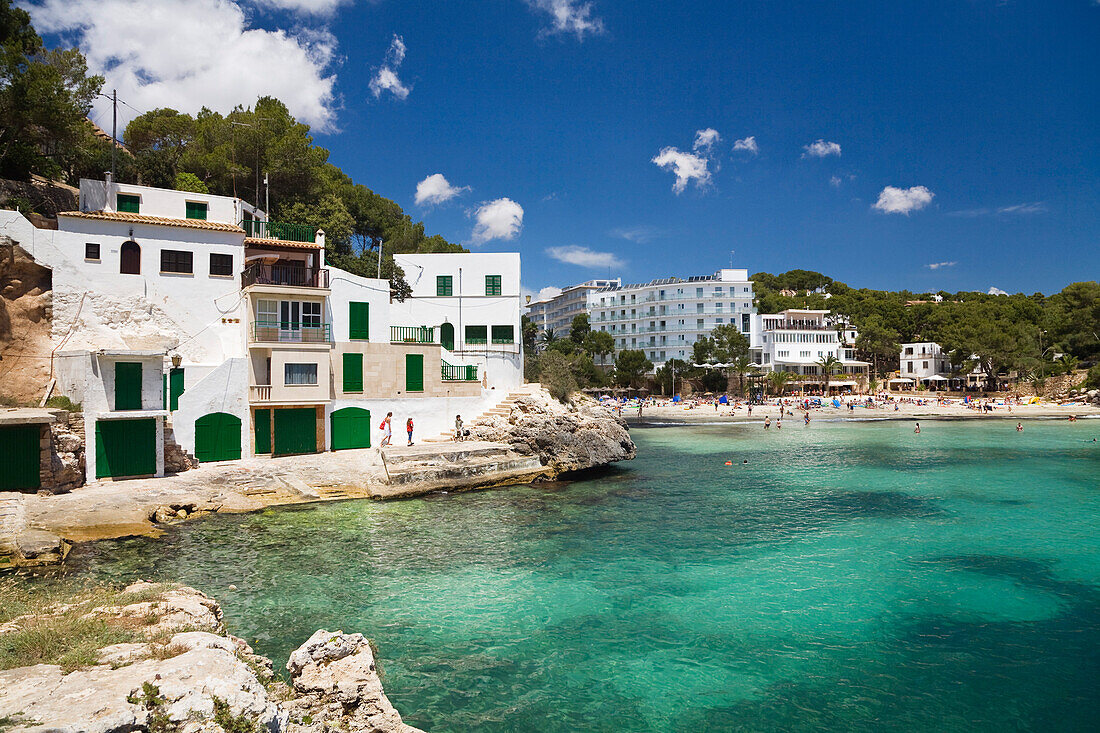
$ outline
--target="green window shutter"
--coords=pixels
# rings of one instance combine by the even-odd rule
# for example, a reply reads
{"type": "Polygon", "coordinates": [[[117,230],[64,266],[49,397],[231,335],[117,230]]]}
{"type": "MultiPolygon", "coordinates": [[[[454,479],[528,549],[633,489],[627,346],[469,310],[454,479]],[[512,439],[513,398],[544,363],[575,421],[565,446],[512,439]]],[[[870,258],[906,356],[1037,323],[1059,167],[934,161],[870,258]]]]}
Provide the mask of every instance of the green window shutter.
{"type": "Polygon", "coordinates": [[[343,361],[343,391],[346,393],[359,393],[363,392],[363,354],[359,353],[344,353],[342,357],[343,361]]]}
{"type": "Polygon", "coordinates": [[[271,443],[271,409],[256,409],[254,417],[255,429],[255,454],[269,454],[272,452],[271,443]]]}
{"type": "Polygon", "coordinates": [[[40,486],[40,426],[36,424],[24,425],[0,426],[0,456],[4,456],[0,463],[0,491],[18,490],[37,490],[40,486]]]}
{"type": "Polygon", "coordinates": [[[511,325],[494,325],[492,328],[492,343],[497,344],[509,344],[514,343],[514,327],[511,325]]]}
{"type": "Polygon", "coordinates": [[[184,370],[181,368],[173,368],[170,372],[168,409],[173,411],[178,410],[179,397],[184,393],[184,370]]]}
{"type": "Polygon", "coordinates": [[[140,213],[140,197],[136,195],[124,194],[119,193],[116,198],[116,211],[123,213],[140,213]]]}
{"type": "Polygon", "coordinates": [[[365,302],[349,302],[349,340],[368,340],[369,336],[369,304],[365,302]]]}
{"type": "Polygon", "coordinates": [[[444,275],[440,275],[436,277],[437,283],[437,296],[453,296],[453,280],[452,276],[444,275]]]}
{"type": "Polygon", "coordinates": [[[500,296],[502,291],[501,288],[501,275],[485,275],[485,291],[486,296],[500,296]]]}
{"type": "Polygon", "coordinates": [[[469,344],[483,344],[487,343],[487,326],[474,326],[465,326],[465,342],[469,344]]]}
{"type": "Polygon", "coordinates": [[[186,218],[191,219],[206,220],[208,208],[207,203],[187,201],[185,205],[186,207],[186,218]]]}
{"type": "Polygon", "coordinates": [[[423,368],[424,358],[423,354],[406,354],[406,392],[420,392],[424,391],[424,385],[423,368]]]}
{"type": "Polygon", "coordinates": [[[142,410],[142,363],[116,362],[115,367],[115,410],[142,410]]]}

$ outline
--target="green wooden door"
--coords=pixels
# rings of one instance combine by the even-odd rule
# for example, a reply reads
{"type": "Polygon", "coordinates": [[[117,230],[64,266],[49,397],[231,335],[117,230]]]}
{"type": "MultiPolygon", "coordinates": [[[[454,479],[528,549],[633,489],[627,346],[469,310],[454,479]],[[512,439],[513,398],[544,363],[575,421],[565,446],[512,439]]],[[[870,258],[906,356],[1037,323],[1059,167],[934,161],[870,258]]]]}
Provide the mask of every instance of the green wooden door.
{"type": "Polygon", "coordinates": [[[297,408],[275,409],[274,414],[274,455],[282,455],[313,453],[317,451],[316,432],[316,408],[308,408],[297,408]]]}
{"type": "Polygon", "coordinates": [[[423,366],[424,358],[423,354],[406,354],[406,392],[422,392],[424,388],[423,366]]]}
{"type": "Polygon", "coordinates": [[[330,420],[331,428],[331,442],[332,450],[339,450],[361,448],[370,448],[371,419],[369,411],[361,408],[349,407],[332,412],[330,420]]]}
{"type": "Polygon", "coordinates": [[[369,340],[369,304],[365,302],[349,302],[349,340],[369,340]]]}
{"type": "Polygon", "coordinates": [[[271,420],[270,409],[256,409],[254,414],[255,432],[255,454],[270,454],[272,451],[271,438],[271,420]]]}
{"type": "Polygon", "coordinates": [[[34,491],[40,487],[40,426],[36,424],[6,426],[0,427],[0,491],[34,491]]]}
{"type": "Polygon", "coordinates": [[[181,368],[174,368],[170,370],[169,385],[169,404],[168,409],[174,411],[178,409],[178,404],[179,398],[184,392],[184,370],[181,368]]]}
{"type": "Polygon", "coordinates": [[[142,364],[138,362],[115,362],[115,410],[142,410],[141,392],[142,380],[142,364]]]}
{"type": "Polygon", "coordinates": [[[241,420],[236,416],[222,412],[206,414],[195,421],[195,456],[202,462],[210,462],[240,459],[242,451],[241,420]]]}
{"type": "Polygon", "coordinates": [[[156,470],[156,420],[152,418],[131,420],[98,420],[95,429],[96,478],[137,476],[154,474],[156,470]]]}
{"type": "Polygon", "coordinates": [[[342,391],[346,393],[363,393],[363,354],[359,353],[344,353],[342,356],[342,391]]]}
{"type": "Polygon", "coordinates": [[[454,337],[455,335],[453,323],[445,322],[440,327],[440,333],[441,345],[445,348],[452,351],[454,350],[454,337]]]}

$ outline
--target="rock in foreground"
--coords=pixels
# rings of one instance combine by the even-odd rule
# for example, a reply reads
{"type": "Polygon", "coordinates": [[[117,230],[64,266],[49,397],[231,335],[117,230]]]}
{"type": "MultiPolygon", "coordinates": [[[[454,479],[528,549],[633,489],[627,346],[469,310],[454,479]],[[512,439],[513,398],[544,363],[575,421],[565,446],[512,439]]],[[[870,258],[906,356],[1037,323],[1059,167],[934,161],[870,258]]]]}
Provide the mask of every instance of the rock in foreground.
{"type": "MultiPolygon", "coordinates": [[[[99,663],[66,674],[59,665],[43,664],[0,671],[0,730],[23,733],[121,733],[167,731],[178,733],[220,733],[246,731],[273,733],[319,733],[333,730],[381,733],[422,733],[404,723],[384,694],[370,646],[363,635],[318,631],[290,657],[291,687],[274,679],[270,660],[257,655],[244,641],[226,633],[219,604],[193,588],[137,583],[122,591],[120,605],[94,608],[85,615],[140,629],[134,641],[107,646],[98,651],[99,663]]],[[[14,633],[37,617],[20,617],[0,626],[0,635],[14,633]]],[[[38,616],[64,612],[60,609],[44,609],[38,616]]]]}
{"type": "Polygon", "coordinates": [[[477,439],[510,444],[514,451],[524,454],[537,454],[547,470],[547,477],[553,479],[564,473],[582,470],[634,458],[637,451],[624,421],[592,399],[579,394],[573,396],[569,404],[560,403],[543,388],[531,395],[517,398],[507,415],[490,415],[471,426],[471,436],[477,439]]]}

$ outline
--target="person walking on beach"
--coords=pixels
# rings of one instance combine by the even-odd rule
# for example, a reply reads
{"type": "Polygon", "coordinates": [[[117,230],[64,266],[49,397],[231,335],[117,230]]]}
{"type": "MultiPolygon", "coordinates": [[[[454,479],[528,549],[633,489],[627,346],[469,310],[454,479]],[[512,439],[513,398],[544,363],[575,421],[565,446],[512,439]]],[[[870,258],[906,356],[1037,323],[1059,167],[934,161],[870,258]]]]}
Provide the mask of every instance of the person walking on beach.
{"type": "Polygon", "coordinates": [[[412,447],[413,443],[413,435],[414,425],[413,420],[410,416],[407,421],[406,428],[408,436],[408,440],[407,445],[412,447]]]}
{"type": "Polygon", "coordinates": [[[753,406],[750,402],[750,404],[748,404],[748,417],[750,417],[751,419],[753,406]]]}
{"type": "Polygon", "coordinates": [[[380,447],[392,446],[392,412],[388,412],[380,427],[382,431],[382,439],[380,445],[380,447]]]}
{"type": "Polygon", "coordinates": [[[463,423],[460,415],[456,415],[455,424],[454,439],[456,442],[462,440],[463,430],[463,423]]]}

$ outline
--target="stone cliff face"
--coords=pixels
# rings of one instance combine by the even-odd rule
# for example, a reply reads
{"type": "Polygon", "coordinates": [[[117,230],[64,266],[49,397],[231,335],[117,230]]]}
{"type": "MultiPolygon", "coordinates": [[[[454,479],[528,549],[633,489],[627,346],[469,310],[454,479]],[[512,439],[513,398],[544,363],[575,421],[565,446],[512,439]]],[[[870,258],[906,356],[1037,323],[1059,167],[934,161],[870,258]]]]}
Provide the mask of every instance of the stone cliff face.
{"type": "MultiPolygon", "coordinates": [[[[320,733],[333,730],[385,733],[423,733],[405,724],[385,696],[368,641],[362,635],[318,631],[290,657],[290,686],[274,678],[271,661],[254,653],[247,643],[226,633],[220,608],[214,600],[191,588],[138,583],[124,590],[119,606],[93,608],[87,616],[106,619],[109,623],[140,629],[140,639],[99,649],[99,663],[65,674],[60,666],[43,664],[0,671],[0,727],[13,733],[44,733],[58,731],[89,733],[133,733],[139,731],[177,731],[181,733],[222,733],[245,730],[270,733],[320,733]]],[[[23,616],[0,626],[0,636],[17,631],[32,618],[23,616]]],[[[45,608],[38,617],[64,612],[64,608],[45,608]]]]}
{"type": "Polygon", "coordinates": [[[539,389],[530,396],[518,398],[507,415],[490,415],[471,426],[471,438],[509,444],[517,453],[538,455],[549,479],[567,473],[635,458],[636,449],[624,421],[591,399],[578,394],[567,404],[560,403],[544,389],[539,389]]]}

